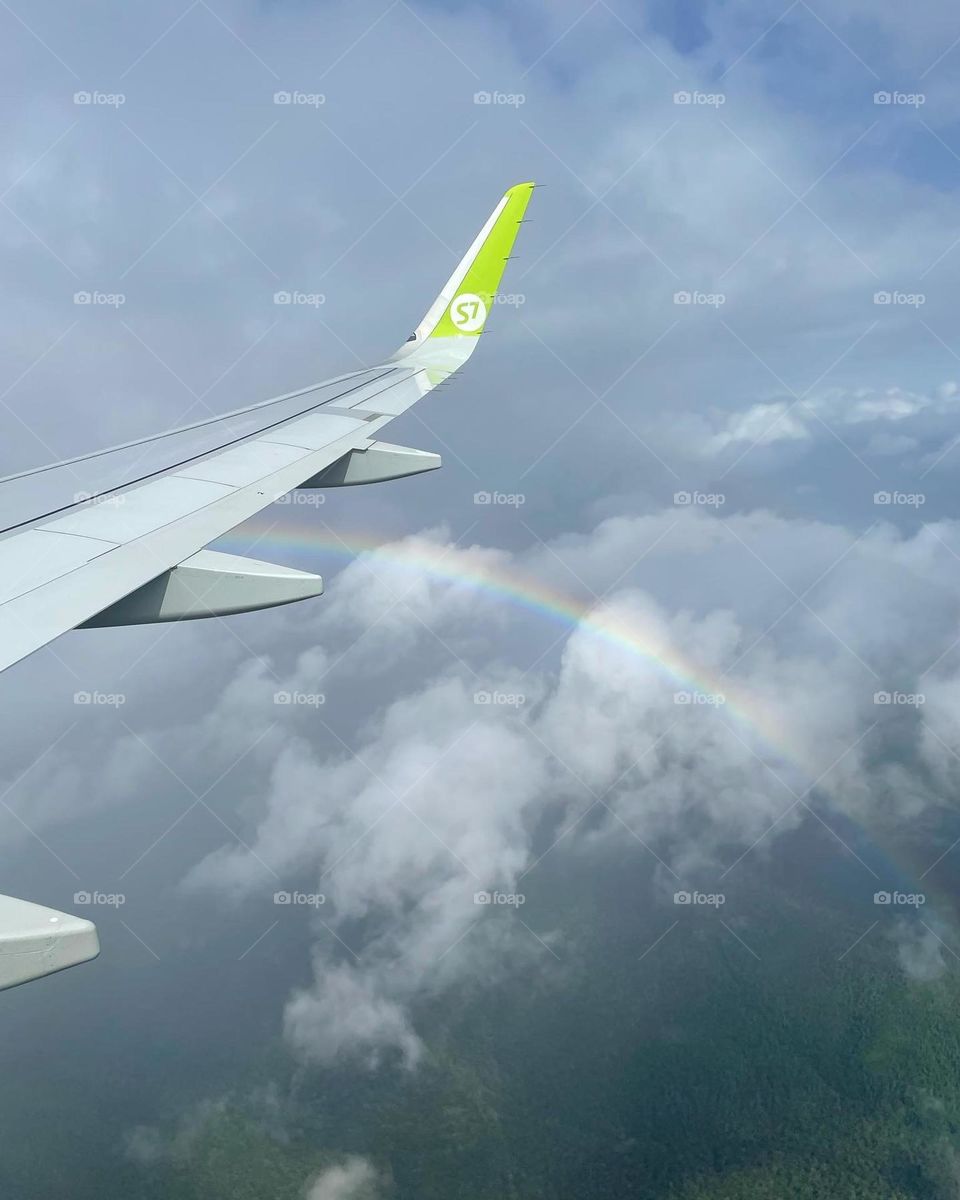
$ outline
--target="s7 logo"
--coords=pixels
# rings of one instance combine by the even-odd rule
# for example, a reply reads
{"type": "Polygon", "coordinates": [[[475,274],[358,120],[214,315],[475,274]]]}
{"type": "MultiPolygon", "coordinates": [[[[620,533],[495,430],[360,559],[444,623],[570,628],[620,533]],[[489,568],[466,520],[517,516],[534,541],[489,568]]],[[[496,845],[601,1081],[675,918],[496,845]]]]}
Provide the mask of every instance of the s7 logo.
{"type": "Polygon", "coordinates": [[[450,307],[450,318],[455,327],[462,332],[469,333],[478,331],[484,324],[487,314],[487,307],[481,296],[474,294],[462,294],[453,301],[450,307]]]}

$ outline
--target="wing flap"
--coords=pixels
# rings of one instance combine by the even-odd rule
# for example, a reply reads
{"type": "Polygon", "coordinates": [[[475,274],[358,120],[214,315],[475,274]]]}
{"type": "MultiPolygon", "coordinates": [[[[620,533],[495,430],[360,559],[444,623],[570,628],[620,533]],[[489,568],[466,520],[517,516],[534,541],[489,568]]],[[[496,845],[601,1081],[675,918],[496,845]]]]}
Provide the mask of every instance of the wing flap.
{"type": "Polygon", "coordinates": [[[41,527],[44,531],[59,532],[123,544],[149,533],[210,504],[236,490],[229,485],[173,476],[167,476],[113,495],[104,501],[94,502],[64,517],[58,518],[41,527]]]}
{"type": "Polygon", "coordinates": [[[0,543],[0,606],[75,570],[98,556],[114,548],[114,543],[85,537],[80,538],[37,529],[24,532],[8,542],[0,543]]]}
{"type": "Polygon", "coordinates": [[[354,417],[326,414],[318,414],[310,417],[305,417],[284,426],[270,434],[267,440],[271,443],[297,447],[307,450],[317,450],[328,444],[332,439],[351,435],[367,426],[362,417],[354,417]]]}
{"type": "Polygon", "coordinates": [[[234,487],[241,487],[251,483],[304,457],[309,452],[301,447],[261,439],[245,443],[175,472],[176,477],[225,484],[234,487]]]}

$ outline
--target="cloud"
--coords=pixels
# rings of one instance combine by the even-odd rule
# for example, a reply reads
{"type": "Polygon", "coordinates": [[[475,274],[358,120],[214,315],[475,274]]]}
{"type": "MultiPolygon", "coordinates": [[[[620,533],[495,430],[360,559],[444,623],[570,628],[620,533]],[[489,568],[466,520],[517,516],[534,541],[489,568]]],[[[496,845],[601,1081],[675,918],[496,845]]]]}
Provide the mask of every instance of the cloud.
{"type": "MultiPolygon", "coordinates": [[[[156,1125],[138,1125],[127,1131],[124,1140],[124,1156],[143,1167],[152,1167],[162,1162],[184,1162],[189,1158],[199,1140],[212,1123],[229,1111],[230,1101],[225,1096],[214,1100],[206,1099],[194,1104],[180,1115],[176,1127],[167,1134],[156,1125]]],[[[257,1092],[253,1092],[250,1098],[262,1103],[263,1097],[257,1092]]]]}
{"type": "Polygon", "coordinates": [[[143,1167],[151,1167],[162,1161],[168,1153],[168,1149],[158,1128],[151,1126],[137,1126],[129,1132],[124,1148],[125,1157],[143,1167]]]}
{"type": "Polygon", "coordinates": [[[409,1018],[399,1004],[376,993],[377,981],[372,975],[358,972],[345,965],[332,966],[324,958],[317,965],[317,979],[313,988],[298,991],[287,1004],[284,1023],[286,1034],[294,1048],[308,1061],[332,1062],[345,1050],[352,1051],[361,1046],[376,1062],[377,1051],[386,1047],[397,1048],[407,1065],[415,1065],[420,1056],[421,1044],[410,1025],[409,1018]]]}
{"type": "MultiPolygon", "coordinates": [[[[604,522],[594,531],[511,556],[423,541],[443,558],[444,572],[419,581],[407,604],[395,602],[411,545],[348,566],[331,587],[329,608],[315,610],[311,645],[279,684],[336,688],[338,675],[353,670],[329,652],[390,609],[386,629],[404,627],[392,671],[379,676],[383,699],[349,744],[335,736],[324,753],[305,731],[315,717],[294,715],[282,748],[270,759],[245,845],[225,845],[190,870],[187,887],[242,898],[263,890],[265,863],[285,881],[304,880],[326,897],[317,915],[312,985],[297,990],[286,1006],[285,1033],[300,1056],[325,1063],[353,1053],[375,1062],[389,1049],[414,1065],[423,1049],[409,1011],[417,997],[495,969],[506,944],[483,925],[476,891],[518,892],[540,856],[634,837],[658,858],[665,891],[731,865],[730,844],[761,854],[804,815],[796,797],[808,796],[860,820],[897,819],[940,801],[935,779],[911,775],[878,752],[893,737],[940,771],[944,788],[956,769],[925,730],[950,729],[957,663],[936,661],[957,617],[953,524],[907,538],[884,525],[863,536],[761,513],[729,518],[669,514],[604,522]],[[524,610],[492,610],[490,591],[465,588],[460,576],[487,568],[495,579],[569,575],[600,589],[616,563],[622,576],[628,550],[656,541],[656,548],[531,670],[521,668],[531,622],[524,610]],[[931,680],[921,703],[877,703],[876,693],[921,695],[920,677],[931,680]],[[714,555],[727,565],[727,586],[711,595],[714,555]],[[492,664],[482,633],[496,629],[499,664],[492,664]],[[665,600],[680,588],[689,607],[673,612],[665,600]],[[728,573],[732,553],[746,566],[737,577],[728,573]],[[410,687],[410,663],[424,679],[410,687]]],[[[524,952],[543,954],[531,938],[524,952]]]]}
{"type": "Polygon", "coordinates": [[[925,926],[921,928],[918,924],[899,921],[895,933],[898,961],[905,974],[911,979],[920,982],[928,982],[941,978],[946,969],[946,964],[943,953],[944,945],[940,938],[929,928],[925,926]]]}
{"type": "Polygon", "coordinates": [[[379,1191],[379,1174],[368,1160],[355,1156],[350,1156],[341,1163],[327,1168],[312,1180],[306,1192],[306,1200],[374,1200],[379,1191]]]}
{"type": "MultiPolygon", "coordinates": [[[[519,894],[542,857],[636,843],[657,867],[659,895],[719,875],[743,852],[762,856],[804,816],[798,796],[861,821],[898,821],[942,803],[957,778],[955,712],[960,531],[953,522],[938,522],[910,536],[882,523],[865,533],[766,512],[722,516],[684,509],[605,520],[589,533],[570,534],[514,552],[453,543],[438,528],[354,560],[331,581],[323,603],[277,614],[275,626],[254,629],[254,642],[209,659],[185,698],[178,673],[157,676],[150,711],[94,726],[29,771],[13,797],[36,833],[105,806],[118,812],[133,794],[163,795],[186,785],[150,836],[125,853],[124,867],[158,852],[152,843],[214,784],[226,825],[211,821],[215,848],[190,847],[179,904],[219,897],[233,909],[296,887],[324,897],[310,912],[312,981],[288,996],[283,1025],[291,1048],[302,1059],[325,1064],[349,1056],[371,1064],[393,1055],[413,1067],[425,1050],[414,1013],[419,998],[528,960],[548,970],[563,947],[563,930],[493,920],[477,893],[519,894]],[[327,695],[321,706],[276,705],[277,693],[327,695]],[[905,701],[877,703],[881,690],[905,701]]],[[[10,837],[31,835],[11,819],[10,837]]]]}
{"type": "Polygon", "coordinates": [[[736,475],[748,456],[761,456],[765,467],[793,464],[800,453],[808,463],[841,442],[849,450],[852,465],[856,454],[876,471],[889,472],[891,466],[919,477],[937,465],[955,443],[958,408],[955,382],[947,381],[923,395],[895,386],[884,388],[830,388],[807,395],[793,395],[759,402],[731,411],[719,409],[674,414],[662,430],[662,446],[670,445],[674,462],[685,459],[710,463],[721,478],[728,479],[727,487],[736,487],[736,475]]]}

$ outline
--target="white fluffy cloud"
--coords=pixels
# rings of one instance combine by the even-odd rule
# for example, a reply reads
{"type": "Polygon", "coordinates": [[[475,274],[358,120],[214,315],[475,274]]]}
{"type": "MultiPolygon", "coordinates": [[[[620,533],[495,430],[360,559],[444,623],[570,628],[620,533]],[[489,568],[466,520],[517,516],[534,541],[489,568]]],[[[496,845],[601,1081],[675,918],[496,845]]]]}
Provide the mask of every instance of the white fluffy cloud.
{"type": "MultiPolygon", "coordinates": [[[[284,886],[324,895],[313,919],[312,981],[289,996],[284,1025],[290,1044],[305,1059],[326,1062],[354,1053],[371,1062],[388,1050],[414,1065],[423,1050],[411,1009],[416,999],[460,979],[501,969],[506,945],[524,955],[550,956],[532,935],[519,942],[476,901],[476,893],[519,894],[540,857],[635,838],[648,848],[665,891],[716,875],[735,859],[731,845],[759,855],[804,817],[797,796],[867,821],[912,817],[954,790],[960,771],[955,723],[960,617],[960,527],[944,521],[907,536],[884,524],[861,536],[837,526],[761,513],[725,516],[674,510],[623,518],[516,553],[452,544],[442,530],[427,532],[350,563],[317,604],[276,615],[274,627],[245,625],[260,640],[238,647],[227,637],[184,697],[180,674],[158,675],[149,709],[104,715],[35,766],[10,797],[40,836],[66,819],[172,789],[170,762],[197,795],[223,775],[232,810],[215,851],[199,851],[184,872],[185,898],[218,896],[240,905],[284,886]],[[322,705],[277,705],[275,694],[326,695],[322,705]],[[545,606],[510,603],[514,594],[548,598],[545,606]]],[[[117,868],[128,867],[165,827],[144,842],[118,851],[117,868]]],[[[561,952],[563,931],[537,927],[545,943],[561,952]]],[[[10,819],[7,836],[29,839],[27,829],[10,819]]]]}
{"type": "Polygon", "coordinates": [[[350,1156],[343,1161],[326,1169],[313,1179],[307,1189],[306,1200],[374,1200],[379,1191],[379,1177],[374,1167],[365,1159],[355,1156],[350,1156]]]}
{"type": "Polygon", "coordinates": [[[899,963],[908,978],[924,984],[940,978],[946,970],[946,964],[944,952],[947,948],[941,937],[929,926],[903,922],[899,922],[894,934],[899,963]]]}
{"type": "MultiPolygon", "coordinates": [[[[355,1051],[369,1057],[394,1047],[412,1064],[421,1051],[407,1005],[463,975],[490,969],[503,949],[495,937],[477,936],[475,892],[514,892],[545,848],[543,822],[565,836],[557,854],[575,849],[581,839],[640,838],[662,861],[662,881],[670,888],[725,866],[720,846],[749,847],[774,827],[781,833],[803,818],[797,795],[835,805],[860,819],[912,813],[937,799],[937,787],[910,778],[879,754],[886,734],[902,737],[946,780],[954,774],[952,718],[957,663],[946,655],[957,625],[955,527],[947,524],[909,539],[881,526],[864,538],[762,514],[722,522],[713,517],[666,515],[608,522],[592,533],[512,557],[438,544],[435,536],[347,568],[331,588],[329,607],[314,609],[311,645],[279,680],[282,688],[335,688],[355,670],[349,655],[335,664],[332,649],[388,611],[383,629],[402,632],[394,668],[415,666],[425,679],[412,688],[404,671],[373,676],[384,693],[350,743],[314,737],[335,715],[288,713],[283,746],[268,757],[250,803],[246,846],[227,844],[191,869],[188,887],[242,898],[264,889],[264,862],[283,879],[307,881],[326,896],[317,920],[313,985],[299,989],[286,1006],[286,1032],[299,1054],[324,1062],[355,1051]],[[521,669],[529,614],[493,604],[488,590],[466,588],[458,574],[487,568],[499,578],[530,579],[564,562],[586,583],[601,587],[611,562],[651,540],[652,527],[668,532],[651,555],[530,671],[521,669]],[[783,569],[743,575],[720,596],[704,585],[714,559],[773,560],[783,569]],[[395,600],[412,560],[428,562],[427,550],[444,554],[444,575],[425,573],[405,605],[395,600]],[[673,614],[654,594],[688,575],[701,584],[673,614]],[[923,694],[923,706],[875,703],[879,692],[923,694]],[[486,630],[497,637],[499,665],[494,666],[481,636],[486,630]],[[822,576],[822,582],[799,604],[793,599],[822,576]],[[598,821],[575,824],[593,806],[598,821]]],[[[205,720],[210,730],[221,730],[216,705],[205,720]]]]}

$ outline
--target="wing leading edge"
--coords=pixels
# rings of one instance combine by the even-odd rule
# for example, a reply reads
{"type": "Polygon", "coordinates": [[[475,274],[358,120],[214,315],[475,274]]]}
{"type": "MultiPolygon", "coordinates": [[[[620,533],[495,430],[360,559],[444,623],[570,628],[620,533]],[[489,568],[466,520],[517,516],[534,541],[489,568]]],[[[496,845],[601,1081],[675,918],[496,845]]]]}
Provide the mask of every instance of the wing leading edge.
{"type": "Polygon", "coordinates": [[[378,441],[378,431],[463,366],[484,329],[535,184],[525,183],[508,189],[410,339],[387,361],[275,400],[126,445],[0,480],[0,671],[75,627],[210,617],[286,603],[322,592],[320,577],[206,551],[204,547],[291,490],[304,486],[342,486],[402,477],[440,466],[438,456],[378,441]]]}

